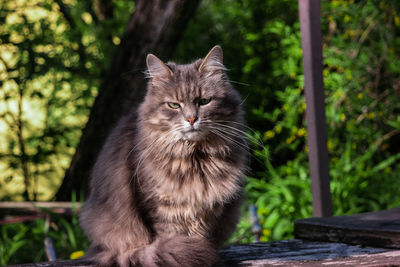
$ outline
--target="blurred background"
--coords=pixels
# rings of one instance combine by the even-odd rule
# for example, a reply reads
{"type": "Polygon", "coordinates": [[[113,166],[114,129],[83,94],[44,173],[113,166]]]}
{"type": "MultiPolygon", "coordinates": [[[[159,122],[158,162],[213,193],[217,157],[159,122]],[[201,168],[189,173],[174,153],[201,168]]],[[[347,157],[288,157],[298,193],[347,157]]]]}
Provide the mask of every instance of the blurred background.
{"type": "MultiPolygon", "coordinates": [[[[62,190],[62,198],[59,190],[74,155],[100,87],[113,63],[113,56],[120,47],[128,24],[135,9],[135,1],[121,0],[0,0],[0,201],[41,201],[64,200],[82,202],[86,194],[84,189],[72,186],[62,190]]],[[[217,43],[224,49],[224,62],[233,85],[243,96],[252,149],[252,161],[246,187],[246,203],[243,209],[244,215],[231,243],[254,242],[247,208],[251,203],[256,205],[261,227],[261,242],[291,238],[294,220],[312,216],[311,194],[306,139],[305,108],[301,40],[297,0],[202,0],[182,32],[181,39],[175,41],[168,60],[184,63],[202,57],[217,43]]],[[[392,208],[400,204],[400,4],[390,0],[330,0],[321,2],[321,17],[323,39],[324,77],[332,199],[334,215],[350,214],[392,208]]],[[[76,211],[70,217],[53,214],[50,222],[44,218],[18,223],[7,223],[0,225],[0,265],[46,260],[43,239],[50,235],[60,258],[78,257],[87,246],[87,242],[78,224],[76,211]]],[[[130,76],[129,71],[120,76],[130,76]]]]}

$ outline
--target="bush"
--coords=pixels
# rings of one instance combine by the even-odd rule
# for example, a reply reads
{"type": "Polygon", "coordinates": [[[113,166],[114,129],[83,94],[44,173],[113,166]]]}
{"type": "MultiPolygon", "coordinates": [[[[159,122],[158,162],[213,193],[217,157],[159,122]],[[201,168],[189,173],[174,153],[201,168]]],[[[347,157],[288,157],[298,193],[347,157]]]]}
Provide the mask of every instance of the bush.
{"type": "Polygon", "coordinates": [[[68,218],[55,214],[49,213],[49,219],[38,219],[28,222],[2,225],[1,229],[0,244],[0,265],[2,266],[14,264],[29,263],[43,261],[47,261],[44,243],[46,237],[50,237],[53,242],[57,258],[62,259],[69,259],[74,252],[83,251],[87,249],[88,243],[87,239],[79,225],[77,213],[68,218]]]}

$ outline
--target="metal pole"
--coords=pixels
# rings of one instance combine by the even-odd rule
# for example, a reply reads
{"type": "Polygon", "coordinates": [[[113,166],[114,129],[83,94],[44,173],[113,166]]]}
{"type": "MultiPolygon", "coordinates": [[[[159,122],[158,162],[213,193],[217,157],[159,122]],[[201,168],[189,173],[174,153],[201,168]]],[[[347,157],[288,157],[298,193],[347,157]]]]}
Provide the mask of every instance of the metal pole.
{"type": "Polygon", "coordinates": [[[309,157],[311,180],[313,203],[313,212],[315,217],[325,217],[332,216],[332,207],[330,189],[329,166],[327,144],[327,133],[323,82],[322,73],[322,52],[320,14],[320,0],[299,0],[299,9],[303,56],[303,65],[305,84],[306,110],[306,115],[308,139],[309,157]]]}

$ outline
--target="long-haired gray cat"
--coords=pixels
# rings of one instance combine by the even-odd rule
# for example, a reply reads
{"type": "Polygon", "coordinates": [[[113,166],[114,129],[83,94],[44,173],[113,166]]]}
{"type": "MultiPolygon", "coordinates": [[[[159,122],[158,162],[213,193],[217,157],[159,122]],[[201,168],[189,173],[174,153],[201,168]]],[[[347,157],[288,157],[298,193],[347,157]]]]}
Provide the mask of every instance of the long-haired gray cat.
{"type": "Polygon", "coordinates": [[[152,54],[147,55],[147,63],[149,79],[147,93],[143,103],[120,121],[106,142],[94,167],[91,178],[91,193],[82,211],[81,224],[92,243],[87,256],[101,265],[110,266],[209,266],[217,261],[217,250],[233,231],[238,220],[239,206],[241,202],[246,153],[246,142],[240,98],[229,82],[222,61],[222,49],[216,45],[205,57],[185,66],[172,63],[166,64],[152,54]]]}

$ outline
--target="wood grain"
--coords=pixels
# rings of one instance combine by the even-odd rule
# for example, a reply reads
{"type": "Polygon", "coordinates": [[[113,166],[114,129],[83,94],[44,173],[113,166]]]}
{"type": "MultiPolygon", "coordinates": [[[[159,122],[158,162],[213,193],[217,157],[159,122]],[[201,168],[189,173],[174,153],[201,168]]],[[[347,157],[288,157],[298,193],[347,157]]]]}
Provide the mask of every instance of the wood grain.
{"type": "Polygon", "coordinates": [[[296,238],[320,241],[340,242],[350,244],[357,244],[367,246],[394,248],[400,249],[400,207],[388,210],[351,215],[326,218],[313,218],[297,220],[295,223],[294,233],[296,238]]]}

